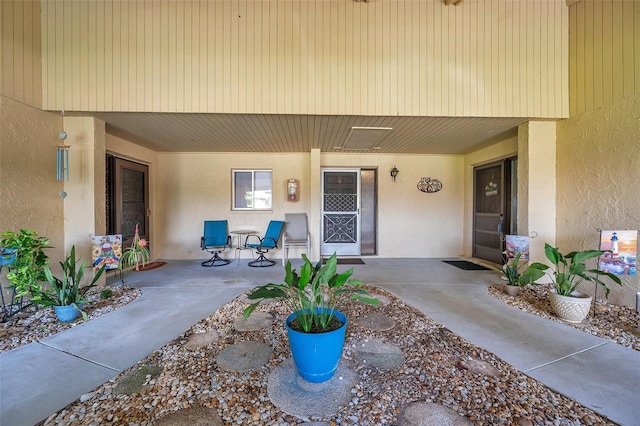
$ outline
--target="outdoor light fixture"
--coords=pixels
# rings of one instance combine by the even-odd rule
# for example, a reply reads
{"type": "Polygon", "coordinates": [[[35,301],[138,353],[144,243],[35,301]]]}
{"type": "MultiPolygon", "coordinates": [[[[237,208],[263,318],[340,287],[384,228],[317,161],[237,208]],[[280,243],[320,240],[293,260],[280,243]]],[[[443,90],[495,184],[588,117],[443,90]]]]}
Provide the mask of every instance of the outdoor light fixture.
{"type": "Polygon", "coordinates": [[[298,199],[298,183],[297,179],[288,179],[287,186],[287,200],[291,202],[296,202],[298,199]]]}
{"type": "MultiPolygon", "coordinates": [[[[62,131],[58,134],[59,143],[57,147],[56,172],[57,180],[69,181],[69,150],[70,146],[64,143],[67,137],[67,133],[65,132],[63,127],[62,131]]],[[[64,120],[64,109],[61,114],[64,120]]]]}
{"type": "Polygon", "coordinates": [[[394,183],[396,180],[396,178],[399,172],[399,171],[394,165],[393,169],[390,172],[391,178],[392,176],[394,183]]]}

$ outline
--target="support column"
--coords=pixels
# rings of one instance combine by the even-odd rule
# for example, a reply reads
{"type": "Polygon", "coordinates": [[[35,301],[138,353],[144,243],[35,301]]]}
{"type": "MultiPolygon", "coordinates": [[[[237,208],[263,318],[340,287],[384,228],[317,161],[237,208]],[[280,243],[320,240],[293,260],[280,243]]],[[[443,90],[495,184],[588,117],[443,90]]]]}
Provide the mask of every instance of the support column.
{"type": "Polygon", "coordinates": [[[64,190],[67,194],[64,200],[64,249],[67,254],[74,244],[77,255],[86,260],[91,261],[91,244],[90,235],[100,235],[106,233],[105,180],[105,123],[91,117],[64,117],[64,128],[68,135],[66,142],[69,146],[69,181],[64,181],[64,190]]]}
{"type": "Polygon", "coordinates": [[[530,253],[532,261],[545,262],[544,249],[545,242],[555,245],[556,239],[556,123],[547,121],[542,122],[532,121],[519,126],[518,135],[518,234],[536,236],[530,239],[530,253]]]}
{"type": "Polygon", "coordinates": [[[311,255],[309,254],[310,261],[319,260],[320,256],[320,245],[322,237],[321,232],[322,216],[321,218],[322,204],[321,162],[321,153],[320,149],[312,149],[310,157],[310,204],[309,225],[312,237],[311,255]]]}

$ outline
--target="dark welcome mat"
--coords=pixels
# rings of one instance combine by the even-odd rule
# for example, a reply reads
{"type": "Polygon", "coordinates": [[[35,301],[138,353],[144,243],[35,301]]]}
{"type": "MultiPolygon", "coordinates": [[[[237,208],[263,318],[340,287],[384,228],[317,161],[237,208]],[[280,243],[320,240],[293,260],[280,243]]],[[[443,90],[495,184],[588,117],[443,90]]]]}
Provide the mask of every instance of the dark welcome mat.
{"type": "Polygon", "coordinates": [[[443,262],[447,263],[461,269],[466,270],[489,270],[489,268],[473,263],[473,262],[457,260],[443,260],[443,262]]]}
{"type": "MultiPolygon", "coordinates": [[[[337,264],[349,265],[350,263],[351,265],[358,264],[365,264],[365,263],[362,259],[358,258],[338,258],[337,260],[337,264]]],[[[327,259],[323,258],[323,263],[327,263],[326,262],[327,259]]]]}

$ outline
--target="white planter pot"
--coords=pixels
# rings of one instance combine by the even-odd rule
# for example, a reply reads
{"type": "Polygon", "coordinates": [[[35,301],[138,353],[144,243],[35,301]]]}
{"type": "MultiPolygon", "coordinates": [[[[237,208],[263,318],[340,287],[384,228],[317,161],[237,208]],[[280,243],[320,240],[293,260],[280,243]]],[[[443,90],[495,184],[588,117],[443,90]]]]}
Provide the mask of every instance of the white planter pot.
{"type": "Polygon", "coordinates": [[[573,292],[571,296],[564,296],[556,294],[554,290],[552,290],[549,295],[552,308],[555,314],[562,320],[572,323],[581,323],[587,316],[591,308],[592,297],[577,291],[573,292]]]}
{"type": "Polygon", "coordinates": [[[520,292],[522,287],[509,285],[504,285],[504,292],[511,296],[517,296],[520,292]]]}

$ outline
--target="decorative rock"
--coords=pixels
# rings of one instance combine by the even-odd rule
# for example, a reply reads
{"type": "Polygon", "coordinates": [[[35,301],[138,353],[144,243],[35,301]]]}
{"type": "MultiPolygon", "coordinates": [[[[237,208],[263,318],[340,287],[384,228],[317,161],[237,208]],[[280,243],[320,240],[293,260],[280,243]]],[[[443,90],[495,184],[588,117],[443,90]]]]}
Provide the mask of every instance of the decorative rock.
{"type": "Polygon", "coordinates": [[[216,409],[197,406],[195,406],[169,413],[153,423],[156,426],[180,426],[184,425],[195,426],[223,426],[224,423],[217,413],[216,409]]]}
{"type": "Polygon", "coordinates": [[[496,377],[500,376],[500,372],[494,367],[490,364],[484,361],[477,359],[470,359],[468,360],[459,360],[456,364],[459,368],[469,370],[473,372],[482,374],[487,376],[496,377]]]}
{"type": "Polygon", "coordinates": [[[320,417],[329,417],[334,416],[340,407],[348,404],[351,398],[351,390],[357,380],[357,373],[353,367],[343,360],[339,364],[335,374],[330,380],[320,383],[311,383],[306,381],[299,376],[293,359],[287,359],[273,369],[268,379],[267,392],[272,403],[286,413],[305,419],[315,416],[320,417]]]}
{"type": "Polygon", "coordinates": [[[386,296],[381,294],[371,293],[368,295],[373,298],[377,299],[380,301],[380,305],[384,306],[385,305],[389,305],[390,301],[390,299],[386,296]]]}
{"type": "Polygon", "coordinates": [[[217,341],[219,337],[216,330],[210,330],[204,333],[195,333],[190,335],[184,347],[191,350],[207,346],[217,341]]]}
{"type": "Polygon", "coordinates": [[[274,319],[272,315],[266,312],[254,311],[250,317],[246,318],[240,317],[235,320],[234,324],[234,328],[238,331],[259,331],[259,330],[271,327],[274,319]]]}
{"type": "Polygon", "coordinates": [[[384,342],[378,339],[373,339],[351,345],[354,355],[354,360],[368,367],[386,370],[395,368],[403,364],[405,360],[404,354],[400,348],[393,344],[384,342]]]}
{"type": "Polygon", "coordinates": [[[259,367],[268,363],[272,353],[271,347],[264,343],[251,341],[242,341],[228,346],[216,357],[216,361],[219,367],[223,370],[233,372],[245,372],[259,367]]]}
{"type": "Polygon", "coordinates": [[[367,313],[353,319],[353,323],[362,327],[366,329],[377,331],[387,331],[395,327],[395,321],[387,315],[380,313],[375,312],[373,313],[367,313]]]}
{"type": "Polygon", "coordinates": [[[455,411],[438,404],[426,402],[415,402],[407,406],[401,415],[402,421],[398,423],[407,426],[429,426],[433,425],[446,426],[464,426],[473,424],[470,420],[460,415],[455,411]]]}
{"type": "Polygon", "coordinates": [[[117,395],[131,395],[140,393],[144,393],[147,389],[145,385],[148,376],[152,378],[159,376],[162,371],[162,367],[151,365],[143,365],[136,370],[132,370],[119,379],[113,391],[117,395]]]}

